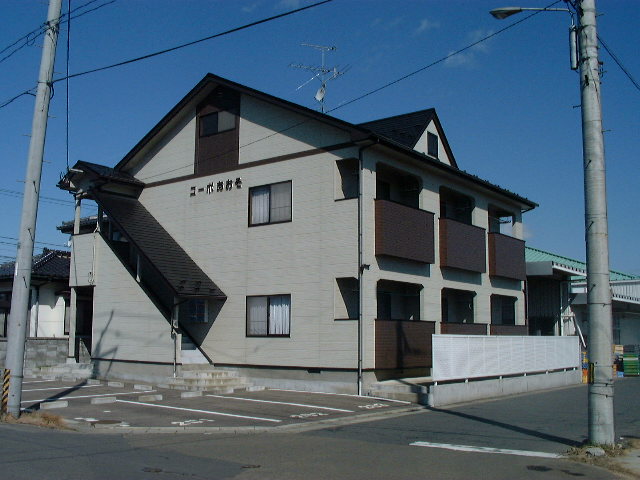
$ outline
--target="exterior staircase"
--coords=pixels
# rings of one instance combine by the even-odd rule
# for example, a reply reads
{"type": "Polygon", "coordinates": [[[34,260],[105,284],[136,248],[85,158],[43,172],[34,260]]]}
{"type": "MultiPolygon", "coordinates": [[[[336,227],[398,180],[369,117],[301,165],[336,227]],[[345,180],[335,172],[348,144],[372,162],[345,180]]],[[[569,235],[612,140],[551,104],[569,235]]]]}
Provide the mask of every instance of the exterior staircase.
{"type": "Polygon", "coordinates": [[[249,390],[255,390],[259,388],[253,387],[246,377],[241,377],[237,371],[219,368],[209,365],[202,365],[198,364],[188,365],[183,364],[177,377],[168,377],[163,383],[156,385],[160,388],[166,388],[178,390],[201,391],[205,391],[217,393],[233,393],[236,389],[249,390]]]}
{"type": "Polygon", "coordinates": [[[387,380],[378,382],[371,384],[367,393],[371,396],[376,397],[405,401],[418,404],[428,405],[428,386],[432,381],[431,377],[417,377],[415,378],[410,378],[387,380]]]}

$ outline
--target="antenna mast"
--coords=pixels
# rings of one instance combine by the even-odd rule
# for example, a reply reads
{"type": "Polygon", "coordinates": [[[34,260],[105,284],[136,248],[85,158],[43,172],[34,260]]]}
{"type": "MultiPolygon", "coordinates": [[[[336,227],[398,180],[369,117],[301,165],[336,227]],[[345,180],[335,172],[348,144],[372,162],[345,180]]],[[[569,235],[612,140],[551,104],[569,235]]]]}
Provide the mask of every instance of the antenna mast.
{"type": "Polygon", "coordinates": [[[290,64],[289,66],[293,68],[297,68],[313,72],[315,75],[295,89],[298,90],[310,83],[315,79],[319,80],[321,84],[315,95],[315,99],[320,103],[320,109],[322,113],[325,113],[324,99],[325,99],[327,83],[331,80],[333,80],[344,74],[350,67],[349,65],[345,66],[343,70],[339,70],[339,67],[327,67],[325,64],[325,57],[327,52],[334,51],[338,48],[334,46],[325,46],[312,44],[302,43],[301,46],[310,47],[321,51],[321,66],[312,66],[300,64],[290,64]]]}

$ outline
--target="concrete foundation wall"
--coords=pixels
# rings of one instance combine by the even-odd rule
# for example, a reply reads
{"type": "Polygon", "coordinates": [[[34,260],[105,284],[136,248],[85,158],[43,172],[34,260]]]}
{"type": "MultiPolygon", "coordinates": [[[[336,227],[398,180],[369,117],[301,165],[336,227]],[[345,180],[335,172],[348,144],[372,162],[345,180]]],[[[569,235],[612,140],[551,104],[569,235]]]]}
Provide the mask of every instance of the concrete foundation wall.
{"type": "MultiPolygon", "coordinates": [[[[51,366],[66,362],[68,351],[68,342],[67,338],[34,338],[26,340],[25,368],[34,368],[46,366],[51,366]]],[[[7,346],[7,339],[0,339],[0,367],[4,368],[7,346]]]]}
{"type": "Polygon", "coordinates": [[[434,384],[429,387],[428,405],[434,407],[454,404],[490,398],[529,392],[564,386],[581,384],[582,373],[580,369],[545,373],[522,376],[443,384],[434,384]]]}

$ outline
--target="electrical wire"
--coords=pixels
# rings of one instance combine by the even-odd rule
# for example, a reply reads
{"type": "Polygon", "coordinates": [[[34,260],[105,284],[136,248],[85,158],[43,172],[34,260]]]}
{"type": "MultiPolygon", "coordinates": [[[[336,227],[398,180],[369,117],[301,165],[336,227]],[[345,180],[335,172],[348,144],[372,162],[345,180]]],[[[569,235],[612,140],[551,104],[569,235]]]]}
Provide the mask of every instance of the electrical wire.
{"type": "MultiPolygon", "coordinates": [[[[45,33],[48,27],[46,21],[37,28],[17,40],[0,51],[0,53],[3,53],[22,41],[22,44],[0,59],[0,63],[2,63],[11,57],[20,50],[28,46],[32,46],[36,40],[45,33]]],[[[99,0],[92,0],[60,16],[57,23],[60,25],[68,22],[73,18],[77,18],[106,6],[115,2],[117,0],[112,0],[71,17],[71,13],[75,12],[99,0]]]]}
{"type": "Polygon", "coordinates": [[[73,74],[60,78],[54,80],[53,83],[68,79],[77,77],[126,65],[144,60],[168,53],[200,43],[216,38],[240,31],[278,19],[334,1],[335,0],[322,0],[322,1],[259,20],[215,34],[189,42],[138,57],[113,64],[73,74]]]}
{"type": "MultiPolygon", "coordinates": [[[[66,158],[66,162],[67,172],[69,169],[69,79],[66,82],[66,112],[65,135],[66,158]]],[[[67,23],[66,56],[66,60],[65,64],[66,68],[66,75],[68,78],[69,72],[70,50],[70,35],[71,19],[69,16],[69,20],[67,23]]],[[[67,5],[67,11],[70,12],[71,6],[71,0],[68,0],[67,5]]]]}
{"type": "Polygon", "coordinates": [[[618,66],[637,89],[640,90],[640,84],[637,82],[615,54],[607,45],[604,41],[601,36],[597,35],[597,38],[599,42],[605,50],[618,66]]]}

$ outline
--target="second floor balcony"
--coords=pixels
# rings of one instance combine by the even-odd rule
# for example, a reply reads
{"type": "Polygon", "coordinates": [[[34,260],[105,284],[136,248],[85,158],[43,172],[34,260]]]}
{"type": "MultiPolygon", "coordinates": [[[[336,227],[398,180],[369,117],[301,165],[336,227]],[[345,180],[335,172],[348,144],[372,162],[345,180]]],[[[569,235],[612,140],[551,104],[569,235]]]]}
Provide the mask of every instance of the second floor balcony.
{"type": "Polygon", "coordinates": [[[525,242],[513,237],[499,233],[488,233],[489,261],[489,275],[524,281],[526,277],[525,246],[525,242]]]}
{"type": "Polygon", "coordinates": [[[485,229],[472,225],[448,218],[440,218],[439,222],[440,254],[440,266],[460,269],[480,273],[486,273],[486,252],[485,229]]]}

